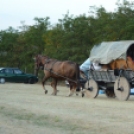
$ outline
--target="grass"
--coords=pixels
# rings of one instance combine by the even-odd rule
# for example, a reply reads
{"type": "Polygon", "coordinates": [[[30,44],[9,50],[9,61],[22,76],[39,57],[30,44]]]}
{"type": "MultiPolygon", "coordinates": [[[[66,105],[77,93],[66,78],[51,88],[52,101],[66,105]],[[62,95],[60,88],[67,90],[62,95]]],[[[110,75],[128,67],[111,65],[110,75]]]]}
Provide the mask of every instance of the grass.
{"type": "MultiPolygon", "coordinates": [[[[27,122],[37,127],[42,127],[46,126],[44,127],[50,128],[54,130],[56,129],[59,130],[60,128],[60,132],[63,132],[64,134],[65,130],[68,134],[81,134],[84,129],[85,131],[85,127],[80,124],[75,122],[74,124],[72,121],[68,120],[63,120],[61,117],[57,116],[50,116],[49,114],[47,115],[42,115],[31,113],[23,109],[24,110],[20,110],[13,108],[7,108],[3,106],[1,106],[0,109],[0,114],[8,118],[9,119],[16,120],[20,122],[23,121],[23,122],[27,122]]],[[[90,128],[86,128],[87,130],[90,128]]]]}

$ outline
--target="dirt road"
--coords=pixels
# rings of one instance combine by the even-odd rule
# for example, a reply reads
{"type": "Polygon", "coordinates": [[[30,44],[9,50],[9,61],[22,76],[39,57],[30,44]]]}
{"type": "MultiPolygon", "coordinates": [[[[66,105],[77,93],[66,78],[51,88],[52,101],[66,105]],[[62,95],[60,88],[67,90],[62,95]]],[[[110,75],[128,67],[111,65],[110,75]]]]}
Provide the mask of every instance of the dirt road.
{"type": "Polygon", "coordinates": [[[26,84],[16,84],[6,83],[4,84],[0,84],[0,134],[60,134],[134,134],[134,96],[130,96],[129,101],[120,101],[116,99],[109,99],[104,95],[100,95],[95,99],[90,99],[86,97],[82,98],[81,96],[77,96],[67,97],[69,91],[68,87],[58,86],[59,92],[57,96],[52,96],[51,93],[52,91],[50,86],[48,84],[47,88],[49,92],[46,96],[40,84],[32,84],[34,85],[26,84]]]}

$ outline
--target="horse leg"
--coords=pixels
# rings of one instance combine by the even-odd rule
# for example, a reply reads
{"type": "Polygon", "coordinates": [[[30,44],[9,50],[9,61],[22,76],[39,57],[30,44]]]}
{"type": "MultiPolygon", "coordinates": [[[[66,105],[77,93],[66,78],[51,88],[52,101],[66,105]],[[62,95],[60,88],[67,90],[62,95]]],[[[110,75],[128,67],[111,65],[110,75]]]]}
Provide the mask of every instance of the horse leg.
{"type": "Polygon", "coordinates": [[[76,84],[74,83],[70,83],[69,81],[70,87],[70,91],[68,96],[72,96],[76,90],[76,84]]]}
{"type": "Polygon", "coordinates": [[[85,93],[86,91],[82,85],[82,87],[81,94],[83,98],[85,95],[85,93]]]}
{"type": "Polygon", "coordinates": [[[80,95],[79,94],[80,91],[81,93],[82,87],[80,84],[76,89],[76,96],[80,95]]]}
{"type": "Polygon", "coordinates": [[[51,86],[53,89],[52,95],[57,95],[57,79],[53,79],[52,84],[51,82],[51,86]]]}
{"type": "Polygon", "coordinates": [[[81,84],[77,87],[76,92],[76,96],[80,95],[78,94],[81,93],[81,96],[84,97],[85,95],[84,86],[85,85],[81,84]]]}
{"type": "Polygon", "coordinates": [[[50,77],[44,77],[42,81],[42,85],[44,90],[45,90],[45,94],[49,93],[47,92],[49,91],[45,89],[45,84],[46,80],[50,77]]]}

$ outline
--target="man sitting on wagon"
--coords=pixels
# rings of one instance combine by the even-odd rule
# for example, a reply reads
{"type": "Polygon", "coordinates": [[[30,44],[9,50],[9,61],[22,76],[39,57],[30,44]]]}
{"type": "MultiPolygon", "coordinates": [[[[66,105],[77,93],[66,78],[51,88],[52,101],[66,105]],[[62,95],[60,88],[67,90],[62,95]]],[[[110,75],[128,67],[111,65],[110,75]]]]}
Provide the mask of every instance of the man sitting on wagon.
{"type": "Polygon", "coordinates": [[[89,78],[89,74],[90,76],[89,71],[90,69],[97,70],[101,70],[101,67],[98,61],[92,63],[90,60],[90,58],[89,58],[83,62],[80,66],[80,72],[85,75],[86,80],[90,79],[89,78]]]}
{"type": "Polygon", "coordinates": [[[87,80],[89,77],[89,70],[91,66],[90,58],[86,59],[80,66],[80,70],[81,74],[85,74],[84,75],[87,80]]]}

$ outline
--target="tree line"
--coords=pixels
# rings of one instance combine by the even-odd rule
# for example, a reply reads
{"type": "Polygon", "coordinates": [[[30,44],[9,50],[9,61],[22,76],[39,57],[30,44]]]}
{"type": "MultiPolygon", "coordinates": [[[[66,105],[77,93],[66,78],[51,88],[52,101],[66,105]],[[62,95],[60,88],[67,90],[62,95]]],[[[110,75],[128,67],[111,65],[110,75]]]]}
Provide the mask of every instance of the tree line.
{"type": "Polygon", "coordinates": [[[70,15],[69,13],[66,13],[63,18],[58,20],[58,21],[55,25],[51,25],[50,20],[49,22],[49,17],[42,18],[34,17],[35,24],[30,26],[27,25],[23,22],[21,22],[21,26],[17,29],[10,27],[8,29],[0,31],[0,66],[18,67],[24,70],[25,68],[28,72],[33,73],[34,65],[33,57],[38,54],[42,54],[60,60],[70,60],[76,62],[80,64],[89,57],[90,51],[95,44],[98,44],[104,41],[131,40],[134,40],[134,6],[133,2],[131,2],[124,0],[122,3],[118,1],[117,3],[117,7],[114,12],[109,12],[103,7],[96,7],[94,6],[89,8],[89,15],[87,16],[84,14],[77,16],[70,15]]]}

